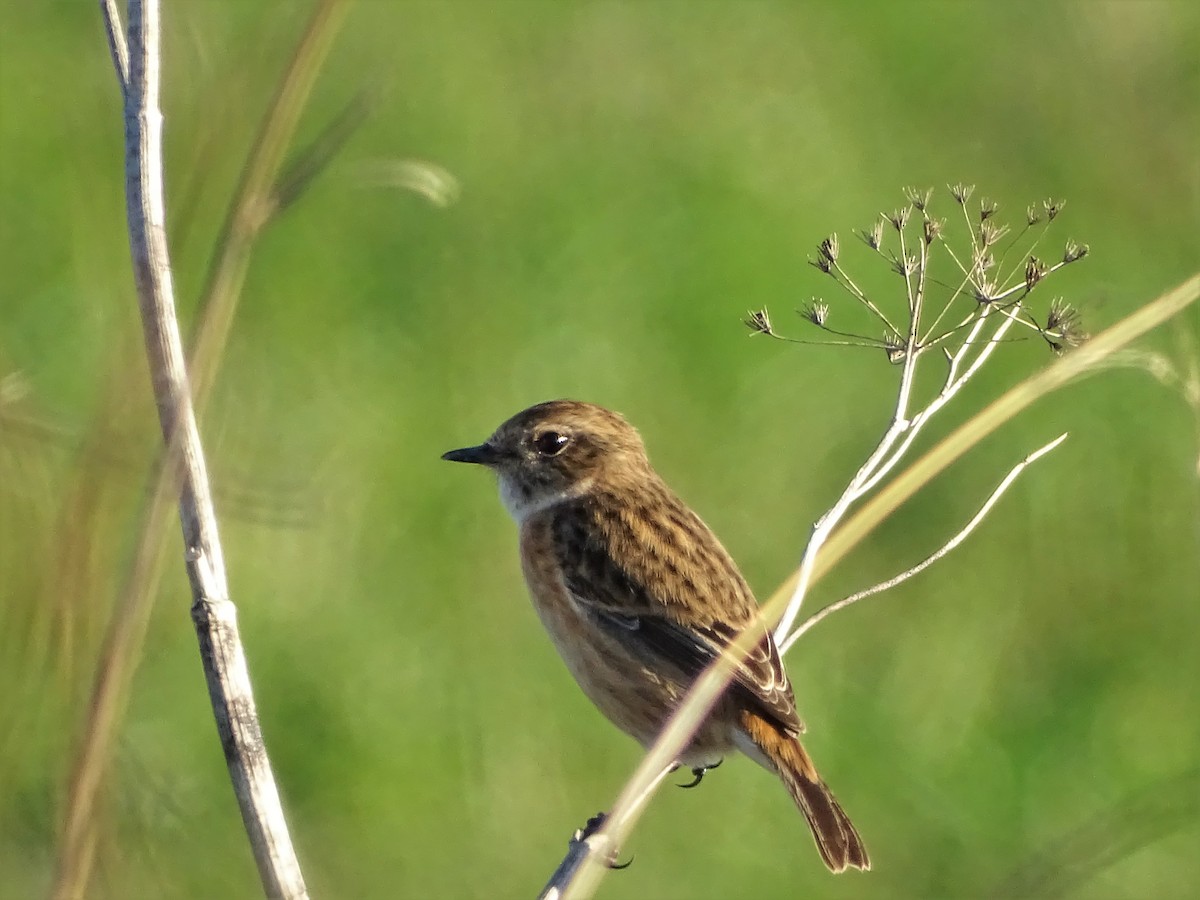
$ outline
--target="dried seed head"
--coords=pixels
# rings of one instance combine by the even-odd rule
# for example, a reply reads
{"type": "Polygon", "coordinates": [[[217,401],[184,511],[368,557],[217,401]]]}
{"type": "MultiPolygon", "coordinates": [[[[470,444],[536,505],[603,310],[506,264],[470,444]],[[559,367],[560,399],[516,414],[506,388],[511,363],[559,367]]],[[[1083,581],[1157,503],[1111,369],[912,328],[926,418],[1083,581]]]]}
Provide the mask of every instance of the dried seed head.
{"type": "Polygon", "coordinates": [[[838,239],[836,233],[832,233],[818,245],[818,254],[826,259],[828,262],[833,263],[837,261],[840,249],[838,239]]]}
{"type": "MultiPolygon", "coordinates": [[[[1026,226],[1015,226],[1020,234],[1013,238],[1011,229],[998,218],[999,204],[985,196],[972,203],[975,186],[959,183],[948,188],[955,202],[963,208],[967,233],[947,227],[947,219],[934,217],[929,211],[933,190],[914,187],[904,187],[905,206],[880,216],[870,227],[853,233],[886,261],[892,270],[907,280],[910,319],[914,313],[912,289],[922,289],[927,281],[944,287],[939,266],[942,258],[929,247],[942,245],[960,273],[969,259],[967,296],[977,300],[974,317],[991,315],[988,305],[1035,328],[1057,353],[1087,338],[1078,323],[1078,314],[1061,300],[1052,305],[1044,330],[1025,307],[1025,295],[1065,263],[1076,261],[1088,254],[1088,247],[1071,240],[1063,248],[1061,261],[1045,262],[1028,252],[1038,245],[1039,230],[1025,245],[1025,253],[1017,245],[1033,226],[1043,227],[1064,209],[1065,201],[1049,199],[1025,207],[1026,226]],[[1016,273],[1011,272],[1011,259],[1026,255],[1022,282],[1020,263],[1016,273]],[[885,231],[890,227],[900,235],[899,241],[885,242],[885,231]],[[956,234],[966,246],[961,253],[954,245],[956,234]],[[1005,263],[1003,277],[996,258],[1005,263]],[[914,275],[920,276],[919,284],[914,285],[914,275]],[[904,235],[910,224],[914,231],[904,235]]],[[[859,338],[871,344],[880,343],[891,363],[906,363],[910,350],[905,319],[898,322],[899,332],[863,295],[841,267],[839,238],[835,232],[819,242],[809,262],[866,303],[888,330],[883,339],[859,338]]],[[[808,322],[831,333],[842,334],[829,327],[830,305],[815,297],[796,311],[808,322]]],[[[783,337],[775,332],[766,309],[748,313],[745,323],[752,333],[783,337]]],[[[949,302],[962,295],[962,286],[954,288],[949,302]]],[[[938,344],[956,330],[952,329],[933,342],[938,344]]],[[[913,354],[923,349],[914,345],[913,354]]]]}
{"type": "Polygon", "coordinates": [[[1063,263],[1071,263],[1087,255],[1089,251],[1088,245],[1084,244],[1078,244],[1072,240],[1068,240],[1065,246],[1063,258],[1063,263]]]}
{"type": "Polygon", "coordinates": [[[757,334],[773,335],[774,334],[767,310],[765,308],[757,311],[749,311],[743,322],[750,330],[752,335],[757,334]]]}
{"type": "Polygon", "coordinates": [[[912,275],[918,269],[918,260],[916,256],[912,254],[907,254],[901,257],[896,257],[892,259],[892,269],[898,274],[907,277],[912,275]]]}
{"type": "Polygon", "coordinates": [[[989,304],[998,296],[999,292],[997,284],[993,281],[985,278],[980,280],[976,288],[975,297],[976,301],[981,304],[989,304]]]}
{"type": "Polygon", "coordinates": [[[1025,283],[1027,290],[1032,290],[1042,279],[1048,272],[1048,266],[1031,254],[1026,264],[1025,277],[1025,283]]]}
{"type": "Polygon", "coordinates": [[[882,243],[884,223],[881,218],[868,230],[863,230],[857,233],[859,236],[872,250],[879,251],[882,243]]]}
{"type": "Polygon", "coordinates": [[[1085,342],[1090,337],[1082,328],[1081,316],[1077,310],[1059,297],[1051,302],[1043,335],[1052,350],[1057,354],[1062,354],[1065,350],[1076,347],[1085,342]]]}
{"type": "Polygon", "coordinates": [[[907,346],[901,337],[893,332],[889,332],[884,335],[883,342],[883,346],[888,362],[892,364],[898,364],[903,362],[907,354],[907,346]]]}
{"type": "Polygon", "coordinates": [[[995,266],[995,260],[992,254],[985,249],[980,249],[973,254],[973,274],[981,276],[991,269],[995,266]]]}
{"type": "Polygon", "coordinates": [[[1007,225],[998,225],[994,222],[987,219],[981,221],[979,228],[979,238],[982,244],[986,247],[990,247],[999,241],[1009,230],[1007,225]]]}
{"type": "Polygon", "coordinates": [[[959,183],[950,187],[951,194],[960,205],[964,205],[970,197],[974,190],[974,185],[966,185],[959,183]]]}
{"type": "Polygon", "coordinates": [[[932,188],[921,190],[912,187],[904,188],[905,196],[913,207],[922,212],[925,212],[929,201],[932,195],[932,188]]]}
{"type": "Polygon", "coordinates": [[[935,241],[941,238],[945,222],[944,219],[925,218],[924,223],[924,238],[926,245],[930,245],[935,241]]]}
{"type": "Polygon", "coordinates": [[[813,298],[811,302],[800,309],[799,312],[803,317],[813,324],[819,327],[824,327],[827,321],[829,312],[829,306],[818,298],[813,298]]]}
{"type": "Polygon", "coordinates": [[[1055,201],[1047,198],[1042,204],[1045,211],[1048,221],[1053,221],[1065,206],[1066,200],[1055,201]]]}
{"type": "Polygon", "coordinates": [[[776,333],[770,327],[770,317],[765,310],[751,310],[742,321],[746,328],[750,329],[750,335],[772,335],[776,333]]]}

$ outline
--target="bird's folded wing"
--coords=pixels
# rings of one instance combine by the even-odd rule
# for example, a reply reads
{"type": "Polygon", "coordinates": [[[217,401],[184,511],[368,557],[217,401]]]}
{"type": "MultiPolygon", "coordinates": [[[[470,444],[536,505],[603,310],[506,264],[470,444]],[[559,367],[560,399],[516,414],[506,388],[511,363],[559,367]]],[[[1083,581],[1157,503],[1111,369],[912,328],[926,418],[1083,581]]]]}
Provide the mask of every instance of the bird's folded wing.
{"type": "MultiPolygon", "coordinates": [[[[620,632],[625,645],[636,649],[647,668],[665,674],[676,672],[689,683],[708,667],[748,624],[762,635],[745,659],[735,665],[732,689],[788,732],[799,734],[805,729],[796,711],[788,678],[770,636],[755,620],[753,601],[742,598],[714,598],[702,594],[715,579],[697,579],[685,583],[693,596],[666,596],[666,589],[654,590],[655,581],[614,562],[614,555],[599,541],[596,529],[588,529],[586,538],[577,531],[556,543],[574,558],[561,560],[567,591],[580,610],[594,617],[600,626],[620,632]],[[738,611],[743,621],[730,623],[717,616],[724,610],[738,611]]],[[[729,589],[736,589],[743,584],[735,571],[729,589]]],[[[567,522],[561,527],[574,531],[567,522]]]]}

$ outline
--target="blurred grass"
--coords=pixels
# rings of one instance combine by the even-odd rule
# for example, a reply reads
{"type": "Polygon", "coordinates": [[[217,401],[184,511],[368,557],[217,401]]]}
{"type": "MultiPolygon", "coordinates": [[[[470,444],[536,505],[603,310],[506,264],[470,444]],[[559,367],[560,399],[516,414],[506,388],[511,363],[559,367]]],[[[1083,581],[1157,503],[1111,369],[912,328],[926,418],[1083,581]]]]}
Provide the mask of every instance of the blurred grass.
{"type": "MultiPolygon", "coordinates": [[[[833,229],[844,236],[901,202],[898,187],[970,180],[1012,214],[1045,195],[1069,199],[1060,234],[1090,243],[1091,257],[1054,280],[1097,330],[1193,272],[1200,205],[1200,13],[1179,2],[1062,4],[464,3],[360,3],[353,11],[300,130],[310,138],[365,84],[388,83],[378,114],[258,247],[205,430],[221,503],[223,535],[268,738],[312,891],[318,896],[529,896],[553,869],[571,829],[612,799],[638,751],[588,707],[557,660],[523,597],[511,528],[484,477],[442,468],[439,452],[482,437],[516,408],[554,396],[579,396],[619,408],[641,427],[659,468],[712,523],[764,597],[794,564],[811,520],[834,498],[882,426],[893,371],[876,358],[746,340],[737,318],[765,304],[779,317],[826,287],[805,263],[811,245],[833,229]],[[360,164],[377,159],[430,159],[462,183],[460,202],[443,210],[408,192],[361,187],[360,164]]],[[[724,769],[695,794],[664,791],[631,845],[638,863],[604,885],[609,897],[978,897],[1135,794],[1177,795],[1178,824],[1165,834],[1132,817],[1146,839],[1065,888],[1069,897],[1184,897],[1200,891],[1196,799],[1177,787],[1200,753],[1197,436],[1188,406],[1143,374],[1118,371],[1069,388],[987,443],[904,509],[821,588],[824,597],[887,575],[936,546],[1016,457],[1065,427],[1073,440],[1023,478],[969,544],[920,580],[825,623],[789,659],[814,754],[869,842],[877,869],[866,878],[828,878],[779,786],[743,762],[724,769]]],[[[132,546],[145,457],[157,436],[140,351],[123,224],[118,94],[93,6],[0,3],[1,377],[16,373],[25,394],[0,409],[0,841],[0,898],[36,896],[47,888],[68,758],[103,623],[132,546]],[[52,439],[13,425],[18,413],[66,430],[52,439]]],[[[95,897],[254,897],[256,881],[210,719],[179,571],[166,578],[109,788],[95,897]]],[[[180,301],[187,322],[242,157],[305,13],[292,4],[213,2],[167,9],[166,98],[169,198],[180,301]]],[[[963,401],[978,405],[1045,359],[1034,344],[1014,346],[963,401]]],[[[1195,310],[1149,341],[1172,354],[1200,340],[1195,310]]]]}

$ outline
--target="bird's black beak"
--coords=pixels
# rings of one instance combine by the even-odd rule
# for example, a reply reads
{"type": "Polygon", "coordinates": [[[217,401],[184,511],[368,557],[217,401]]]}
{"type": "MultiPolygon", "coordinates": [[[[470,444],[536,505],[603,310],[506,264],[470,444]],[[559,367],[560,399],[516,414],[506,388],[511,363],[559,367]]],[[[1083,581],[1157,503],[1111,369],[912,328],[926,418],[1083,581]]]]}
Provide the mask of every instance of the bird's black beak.
{"type": "Polygon", "coordinates": [[[452,450],[443,454],[441,458],[447,461],[477,464],[487,466],[494,465],[499,459],[500,455],[493,445],[485,443],[478,446],[452,450]]]}

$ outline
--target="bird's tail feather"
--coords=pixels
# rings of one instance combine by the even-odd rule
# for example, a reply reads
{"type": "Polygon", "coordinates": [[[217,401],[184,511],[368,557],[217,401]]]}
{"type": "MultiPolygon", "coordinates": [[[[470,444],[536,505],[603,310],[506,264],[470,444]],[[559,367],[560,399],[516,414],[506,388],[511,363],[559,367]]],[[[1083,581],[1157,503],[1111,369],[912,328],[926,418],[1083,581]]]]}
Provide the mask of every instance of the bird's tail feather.
{"type": "Polygon", "coordinates": [[[839,873],[849,868],[870,869],[869,856],[860,836],[847,815],[824,782],[820,779],[810,758],[798,738],[783,732],[775,725],[752,712],[742,712],[742,725],[746,734],[778,774],[807,821],[823,861],[832,872],[839,873]]]}

